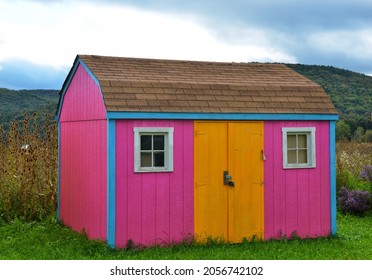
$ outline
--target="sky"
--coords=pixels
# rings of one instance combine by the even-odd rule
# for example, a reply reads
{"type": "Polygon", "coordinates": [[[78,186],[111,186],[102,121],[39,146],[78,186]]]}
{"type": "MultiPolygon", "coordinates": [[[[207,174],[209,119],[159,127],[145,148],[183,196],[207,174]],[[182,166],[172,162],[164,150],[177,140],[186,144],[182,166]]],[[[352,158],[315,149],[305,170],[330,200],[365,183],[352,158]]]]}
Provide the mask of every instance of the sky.
{"type": "Polygon", "coordinates": [[[372,75],[372,0],[366,0],[212,0],[26,0],[0,0],[0,88],[21,89],[60,89],[72,65],[77,54],[86,54],[166,59],[236,62],[266,62],[295,63],[332,66],[372,75]]]}

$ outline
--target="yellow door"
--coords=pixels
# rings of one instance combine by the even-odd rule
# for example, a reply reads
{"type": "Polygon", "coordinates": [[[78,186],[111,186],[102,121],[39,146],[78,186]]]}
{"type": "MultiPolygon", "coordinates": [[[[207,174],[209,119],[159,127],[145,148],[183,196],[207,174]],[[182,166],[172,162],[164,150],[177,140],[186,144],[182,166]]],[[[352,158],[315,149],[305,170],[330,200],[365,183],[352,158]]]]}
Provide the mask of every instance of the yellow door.
{"type": "Polygon", "coordinates": [[[201,240],[207,237],[217,238],[236,243],[241,241],[245,238],[249,239],[255,236],[263,238],[263,161],[262,157],[263,143],[263,122],[195,122],[195,187],[194,194],[195,236],[201,240]],[[230,184],[224,184],[224,174],[225,170],[232,177],[226,180],[230,184]]]}

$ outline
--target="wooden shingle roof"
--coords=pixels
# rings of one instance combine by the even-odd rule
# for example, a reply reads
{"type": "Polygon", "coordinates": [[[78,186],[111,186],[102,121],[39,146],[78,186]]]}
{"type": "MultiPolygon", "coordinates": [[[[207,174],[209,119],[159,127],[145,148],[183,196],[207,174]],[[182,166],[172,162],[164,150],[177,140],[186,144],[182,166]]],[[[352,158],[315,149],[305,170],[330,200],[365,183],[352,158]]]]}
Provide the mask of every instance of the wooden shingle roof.
{"type": "Polygon", "coordinates": [[[322,87],[287,67],[281,64],[239,63],[224,63],[131,58],[81,55],[79,57],[91,71],[99,82],[107,111],[112,112],[188,112],[229,113],[288,113],[337,114],[336,109],[322,87]]]}

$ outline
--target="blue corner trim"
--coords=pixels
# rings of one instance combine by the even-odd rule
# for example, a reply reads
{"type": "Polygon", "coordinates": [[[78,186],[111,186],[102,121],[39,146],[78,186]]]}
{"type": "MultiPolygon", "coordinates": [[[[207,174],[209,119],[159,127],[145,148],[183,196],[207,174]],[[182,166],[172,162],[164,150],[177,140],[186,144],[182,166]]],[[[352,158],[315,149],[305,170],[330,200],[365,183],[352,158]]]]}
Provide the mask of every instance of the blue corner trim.
{"type": "Polygon", "coordinates": [[[108,245],[114,248],[115,246],[115,212],[116,211],[115,198],[116,189],[115,174],[116,162],[115,164],[116,157],[115,155],[116,151],[115,147],[116,143],[116,135],[115,120],[108,120],[107,125],[108,123],[108,130],[107,153],[107,239],[108,245]]]}
{"type": "Polygon", "coordinates": [[[62,124],[58,123],[58,173],[57,177],[58,175],[57,196],[57,218],[60,222],[61,219],[60,212],[60,183],[61,175],[60,177],[61,171],[60,173],[61,163],[61,125],[62,124]]]}
{"type": "Polygon", "coordinates": [[[335,133],[336,129],[336,122],[331,120],[330,125],[330,199],[331,199],[330,203],[331,207],[330,212],[331,210],[331,233],[332,235],[336,235],[337,231],[337,225],[336,218],[337,214],[336,201],[336,137],[335,133]]]}
{"type": "Polygon", "coordinates": [[[329,121],[331,120],[335,121],[338,120],[338,115],[322,114],[257,114],[253,113],[249,114],[241,113],[178,113],[156,112],[107,112],[107,118],[110,119],[177,119],[200,120],[325,120],[329,121]]]}

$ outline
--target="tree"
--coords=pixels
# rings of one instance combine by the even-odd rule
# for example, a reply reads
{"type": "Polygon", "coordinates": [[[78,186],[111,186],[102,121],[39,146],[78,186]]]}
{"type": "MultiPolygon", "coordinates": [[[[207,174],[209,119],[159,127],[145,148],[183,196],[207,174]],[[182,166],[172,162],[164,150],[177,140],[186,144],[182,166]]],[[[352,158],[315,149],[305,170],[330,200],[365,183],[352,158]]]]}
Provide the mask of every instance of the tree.
{"type": "Polygon", "coordinates": [[[365,141],[365,138],[364,131],[363,127],[358,127],[355,132],[355,140],[360,143],[365,141]]]}
{"type": "Polygon", "coordinates": [[[343,120],[341,120],[337,122],[336,127],[336,139],[339,140],[349,140],[351,136],[351,130],[350,125],[349,125],[343,120]]]}
{"type": "Polygon", "coordinates": [[[370,143],[372,143],[372,130],[367,130],[365,134],[365,142],[370,143]]]}

